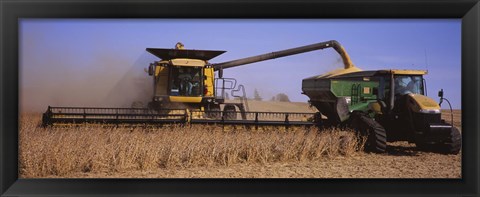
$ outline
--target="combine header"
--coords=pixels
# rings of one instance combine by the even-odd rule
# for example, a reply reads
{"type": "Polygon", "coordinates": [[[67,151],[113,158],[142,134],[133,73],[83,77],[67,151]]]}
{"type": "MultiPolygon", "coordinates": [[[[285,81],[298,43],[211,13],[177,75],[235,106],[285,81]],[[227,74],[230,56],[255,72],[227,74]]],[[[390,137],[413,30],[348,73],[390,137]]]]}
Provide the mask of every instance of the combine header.
{"type": "MultiPolygon", "coordinates": [[[[208,50],[188,50],[179,42],[174,49],[147,48],[146,50],[162,60],[151,63],[146,72],[152,77],[154,94],[148,105],[140,108],[117,108],[49,107],[43,115],[43,126],[59,124],[84,123],[124,124],[209,124],[257,126],[262,125],[285,126],[316,126],[323,125],[346,126],[357,130],[359,134],[368,136],[367,149],[376,152],[385,152],[387,148],[387,141],[407,141],[415,144],[422,149],[457,155],[461,148],[461,134],[457,128],[441,119],[440,105],[432,99],[426,96],[426,82],[423,76],[428,72],[421,70],[387,70],[363,71],[354,66],[344,48],[337,41],[333,40],[300,47],[268,53],[221,63],[210,63],[209,60],[225,52],[208,50]],[[287,56],[318,50],[332,47],[342,58],[345,67],[325,74],[303,79],[301,92],[310,98],[309,102],[318,109],[318,113],[261,112],[249,111],[248,103],[245,94],[245,88],[232,78],[223,78],[224,69],[287,56]],[[226,100],[227,93],[235,99],[226,100]],[[214,73],[218,71],[218,79],[214,73]],[[321,119],[322,115],[328,119],[321,119]]],[[[438,94],[443,101],[443,90],[438,94]]]]}
{"type": "Polygon", "coordinates": [[[127,124],[150,125],[177,124],[214,124],[231,125],[264,126],[311,126],[315,124],[313,121],[307,121],[308,117],[313,117],[316,113],[269,112],[230,112],[222,114],[219,119],[208,118],[202,115],[213,112],[209,111],[199,111],[184,109],[164,109],[154,110],[146,108],[99,108],[77,107],[48,107],[47,111],[43,115],[43,122],[44,126],[55,124],[74,124],[95,123],[116,125],[127,124]],[[246,116],[241,119],[237,119],[238,116],[246,116]]]}

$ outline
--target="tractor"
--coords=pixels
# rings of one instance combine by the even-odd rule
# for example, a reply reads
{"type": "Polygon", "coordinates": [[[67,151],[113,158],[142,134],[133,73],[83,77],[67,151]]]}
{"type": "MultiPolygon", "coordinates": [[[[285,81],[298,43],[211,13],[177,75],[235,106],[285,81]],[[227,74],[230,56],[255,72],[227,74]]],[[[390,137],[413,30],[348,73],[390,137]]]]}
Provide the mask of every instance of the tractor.
{"type": "MultiPolygon", "coordinates": [[[[387,142],[406,141],[413,143],[420,149],[451,154],[457,154],[461,148],[461,135],[458,129],[441,119],[441,109],[439,103],[426,96],[426,82],[423,76],[428,72],[423,70],[384,70],[343,72],[335,72],[303,79],[302,84],[303,93],[310,98],[309,102],[313,105],[323,114],[328,117],[325,124],[346,125],[357,130],[362,134],[369,136],[367,146],[369,150],[376,152],[386,152],[387,142]]],[[[444,98],[442,89],[439,93],[441,102],[444,98]]]]}

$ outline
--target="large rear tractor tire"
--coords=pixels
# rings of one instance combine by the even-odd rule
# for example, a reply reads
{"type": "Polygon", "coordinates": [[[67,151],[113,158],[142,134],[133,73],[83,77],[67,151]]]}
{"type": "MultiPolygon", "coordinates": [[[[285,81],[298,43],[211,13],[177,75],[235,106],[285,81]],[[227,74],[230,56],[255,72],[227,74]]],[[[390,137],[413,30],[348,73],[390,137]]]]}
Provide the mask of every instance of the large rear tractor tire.
{"type": "Polygon", "coordinates": [[[223,112],[223,116],[224,120],[236,120],[237,116],[236,109],[234,105],[225,105],[223,112]]]}
{"type": "Polygon", "coordinates": [[[361,127],[356,130],[360,130],[360,134],[364,136],[367,136],[367,140],[365,146],[365,151],[370,152],[381,153],[385,153],[387,149],[387,138],[385,129],[379,123],[372,119],[366,116],[362,115],[358,117],[359,119],[359,127],[361,127]]]}

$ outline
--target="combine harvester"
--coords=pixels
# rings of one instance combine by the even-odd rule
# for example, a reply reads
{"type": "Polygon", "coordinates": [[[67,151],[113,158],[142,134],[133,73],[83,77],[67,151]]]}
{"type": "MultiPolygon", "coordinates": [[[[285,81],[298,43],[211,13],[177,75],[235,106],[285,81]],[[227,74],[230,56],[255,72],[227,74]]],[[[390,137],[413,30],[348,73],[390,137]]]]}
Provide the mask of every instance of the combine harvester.
{"type": "MultiPolygon", "coordinates": [[[[386,152],[386,141],[407,141],[415,144],[421,149],[457,155],[461,148],[461,136],[459,130],[441,119],[440,105],[432,99],[426,96],[426,82],[423,77],[428,72],[421,70],[387,70],[363,71],[354,66],[344,48],[336,40],[314,44],[221,63],[208,63],[209,60],[225,52],[208,50],[188,50],[179,42],[174,49],[147,48],[146,50],[162,60],[151,63],[146,72],[153,78],[154,92],[152,99],[145,108],[100,108],[78,107],[49,107],[43,115],[43,125],[91,123],[118,124],[210,124],[259,126],[263,125],[280,126],[349,126],[367,137],[367,149],[376,152],[386,152]],[[332,48],[342,57],[344,68],[321,75],[303,79],[301,92],[310,98],[310,104],[316,107],[319,112],[315,113],[267,112],[249,111],[244,89],[234,78],[223,78],[223,70],[234,67],[277,58],[318,50],[332,48]],[[227,93],[238,99],[230,100],[225,99],[227,93]],[[215,77],[215,70],[218,74],[218,78],[215,77]],[[322,119],[323,114],[328,119],[322,119]]],[[[444,99],[442,90],[439,94],[441,103],[444,99]]]]}

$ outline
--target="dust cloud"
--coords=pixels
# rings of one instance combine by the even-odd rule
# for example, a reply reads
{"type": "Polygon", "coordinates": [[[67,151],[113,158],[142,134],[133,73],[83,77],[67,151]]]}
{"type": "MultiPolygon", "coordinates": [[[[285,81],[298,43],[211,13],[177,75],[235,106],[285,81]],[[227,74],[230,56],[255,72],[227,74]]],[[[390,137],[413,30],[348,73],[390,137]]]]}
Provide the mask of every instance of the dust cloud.
{"type": "MultiPolygon", "coordinates": [[[[51,46],[47,49],[43,48],[46,44],[42,42],[41,35],[37,34],[23,37],[21,46],[30,46],[20,49],[20,71],[19,84],[20,112],[44,112],[48,106],[62,107],[66,106],[77,107],[131,107],[132,103],[140,101],[145,106],[150,101],[153,94],[153,80],[144,70],[149,64],[159,59],[144,50],[138,49],[138,56],[127,54],[131,48],[119,48],[112,51],[103,44],[101,39],[94,40],[95,48],[84,49],[73,46],[51,46]]],[[[276,61],[265,62],[265,66],[246,66],[228,71],[228,77],[236,78],[240,83],[245,84],[247,95],[253,93],[253,89],[257,88],[264,100],[268,100],[279,93],[286,93],[292,101],[307,101],[306,95],[301,95],[301,79],[315,75],[323,74],[334,69],[343,67],[341,57],[333,50],[323,50],[312,53],[292,56],[276,61]],[[288,68],[295,64],[295,72],[288,72],[289,80],[285,80],[285,73],[275,72],[279,68],[288,68]],[[306,55],[316,57],[312,60],[305,62],[306,55]],[[269,73],[261,77],[256,73],[269,73]]]]}
{"type": "Polygon", "coordinates": [[[32,63],[26,56],[20,67],[19,89],[20,107],[20,112],[44,112],[48,106],[53,106],[62,107],[66,106],[73,107],[130,107],[133,102],[140,101],[145,104],[150,100],[153,93],[153,78],[143,71],[150,63],[157,60],[154,56],[146,52],[141,54],[137,60],[130,60],[114,54],[98,54],[88,66],[79,65],[75,67],[75,63],[68,62],[75,58],[65,57],[60,58],[47,56],[38,59],[42,60],[34,63],[36,65],[27,65],[23,63],[32,63]]]}

